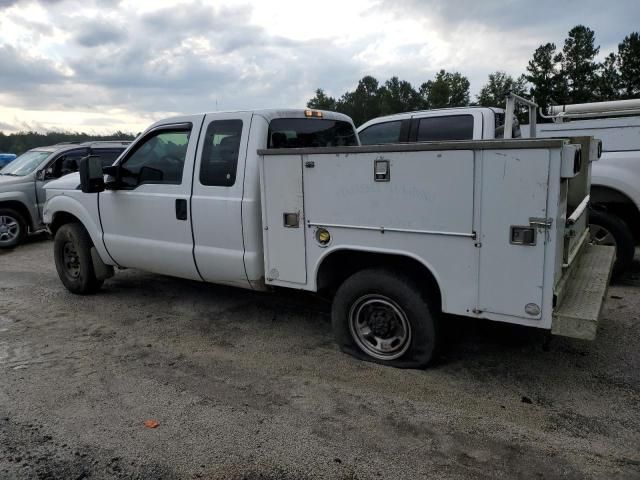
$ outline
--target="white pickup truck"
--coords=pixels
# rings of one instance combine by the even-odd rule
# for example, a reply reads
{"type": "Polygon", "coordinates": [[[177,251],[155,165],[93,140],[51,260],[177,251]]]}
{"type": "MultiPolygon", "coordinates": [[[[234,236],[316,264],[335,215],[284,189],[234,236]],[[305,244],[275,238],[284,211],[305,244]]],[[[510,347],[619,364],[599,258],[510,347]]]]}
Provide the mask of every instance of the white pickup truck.
{"type": "MultiPolygon", "coordinates": [[[[593,243],[616,246],[617,254],[615,273],[621,273],[631,265],[635,252],[635,247],[640,241],[640,99],[553,106],[549,108],[547,118],[552,118],[553,122],[538,125],[536,137],[574,136],[592,136],[602,141],[602,158],[593,167],[592,176],[591,199],[592,209],[590,219],[592,238],[593,243]]],[[[528,136],[528,126],[522,125],[523,136],[528,136]]]]}
{"type": "Polygon", "coordinates": [[[589,245],[586,218],[590,162],[597,159],[597,142],[590,139],[477,140],[406,145],[361,146],[350,118],[336,113],[306,110],[274,110],[190,115],[160,121],[141,134],[113,165],[105,169],[91,156],[80,162],[80,173],[49,183],[43,216],[55,238],[53,251],[60,280],[72,293],[95,293],[116,267],[130,267],[173,276],[258,290],[290,288],[323,294],[333,298],[332,323],[336,339],[342,350],[360,358],[398,367],[424,367],[435,356],[440,338],[438,327],[441,312],[537,327],[561,335],[587,339],[594,338],[614,255],[614,248],[589,245]],[[569,197],[582,197],[578,205],[568,205],[569,197]]]}

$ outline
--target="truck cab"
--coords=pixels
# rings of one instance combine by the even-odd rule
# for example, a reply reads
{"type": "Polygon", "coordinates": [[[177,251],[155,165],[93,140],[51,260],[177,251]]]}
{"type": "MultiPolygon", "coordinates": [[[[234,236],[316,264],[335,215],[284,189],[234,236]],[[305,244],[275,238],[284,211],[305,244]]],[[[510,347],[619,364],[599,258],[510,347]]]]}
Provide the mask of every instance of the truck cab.
{"type": "Polygon", "coordinates": [[[153,124],[134,141],[113,166],[103,169],[108,175],[104,191],[88,194],[76,189],[80,182],[78,176],[47,185],[48,199],[44,218],[53,234],[70,221],[82,222],[105,265],[135,268],[177,277],[255,289],[264,289],[264,269],[262,255],[260,198],[257,159],[257,149],[358,145],[358,139],[351,119],[345,115],[329,112],[305,114],[304,110],[285,109],[211,113],[173,117],[153,124]]]}
{"type": "MultiPolygon", "coordinates": [[[[420,111],[403,113],[376,118],[365,123],[358,128],[358,134],[362,145],[435,141],[470,140],[476,140],[502,138],[505,114],[503,110],[498,108],[478,107],[461,107],[453,108],[420,111]]],[[[513,137],[520,136],[517,132],[513,137]]]]}

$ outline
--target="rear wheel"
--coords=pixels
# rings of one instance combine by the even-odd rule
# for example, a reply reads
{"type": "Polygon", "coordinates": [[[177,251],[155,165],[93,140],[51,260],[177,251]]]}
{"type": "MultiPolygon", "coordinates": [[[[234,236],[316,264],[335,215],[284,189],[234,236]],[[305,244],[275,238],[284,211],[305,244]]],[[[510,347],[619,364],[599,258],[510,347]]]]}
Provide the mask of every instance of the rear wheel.
{"type": "Polygon", "coordinates": [[[613,275],[618,276],[630,267],[635,253],[635,244],[633,236],[628,226],[618,217],[605,211],[599,210],[590,210],[589,217],[590,240],[592,244],[614,246],[616,249],[616,258],[614,266],[613,275]]]}
{"type": "Polygon", "coordinates": [[[0,248],[12,248],[21,243],[27,233],[27,226],[25,221],[21,215],[13,209],[5,208],[0,208],[0,248]]]}
{"type": "Polygon", "coordinates": [[[347,279],[339,288],[334,298],[332,310],[332,326],[337,343],[344,352],[361,359],[401,368],[423,368],[434,358],[438,341],[436,321],[432,312],[427,298],[412,279],[399,273],[381,269],[368,269],[356,273],[347,279]]]}
{"type": "Polygon", "coordinates": [[[91,257],[91,249],[93,245],[88,233],[83,226],[77,223],[70,223],[61,226],[55,234],[54,243],[54,253],[56,268],[60,279],[66,288],[74,294],[88,294],[96,292],[103,285],[103,280],[97,280],[91,257]]]}

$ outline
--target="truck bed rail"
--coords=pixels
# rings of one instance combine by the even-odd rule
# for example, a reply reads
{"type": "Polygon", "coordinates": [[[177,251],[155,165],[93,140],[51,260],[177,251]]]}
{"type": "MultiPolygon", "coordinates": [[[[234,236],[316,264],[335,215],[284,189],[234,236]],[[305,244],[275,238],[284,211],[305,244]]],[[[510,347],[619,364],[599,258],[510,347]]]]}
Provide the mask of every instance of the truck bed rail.
{"type": "Polygon", "coordinates": [[[498,140],[484,140],[406,143],[344,147],[321,147],[293,148],[259,149],[257,153],[264,156],[275,155],[333,154],[400,152],[430,151],[447,150],[481,150],[504,149],[530,149],[561,148],[568,141],[563,139],[502,139],[498,140]]]}

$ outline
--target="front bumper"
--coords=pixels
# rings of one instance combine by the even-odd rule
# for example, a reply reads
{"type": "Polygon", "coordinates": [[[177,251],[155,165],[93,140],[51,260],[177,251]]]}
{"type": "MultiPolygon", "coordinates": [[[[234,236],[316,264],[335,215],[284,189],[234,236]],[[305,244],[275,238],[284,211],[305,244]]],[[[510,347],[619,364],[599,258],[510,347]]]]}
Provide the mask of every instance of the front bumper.
{"type": "Polygon", "coordinates": [[[557,290],[557,303],[554,309],[551,333],[557,335],[588,340],[593,340],[596,335],[597,325],[605,299],[615,258],[615,247],[585,244],[579,253],[579,257],[565,273],[564,278],[560,281],[557,290]]]}

